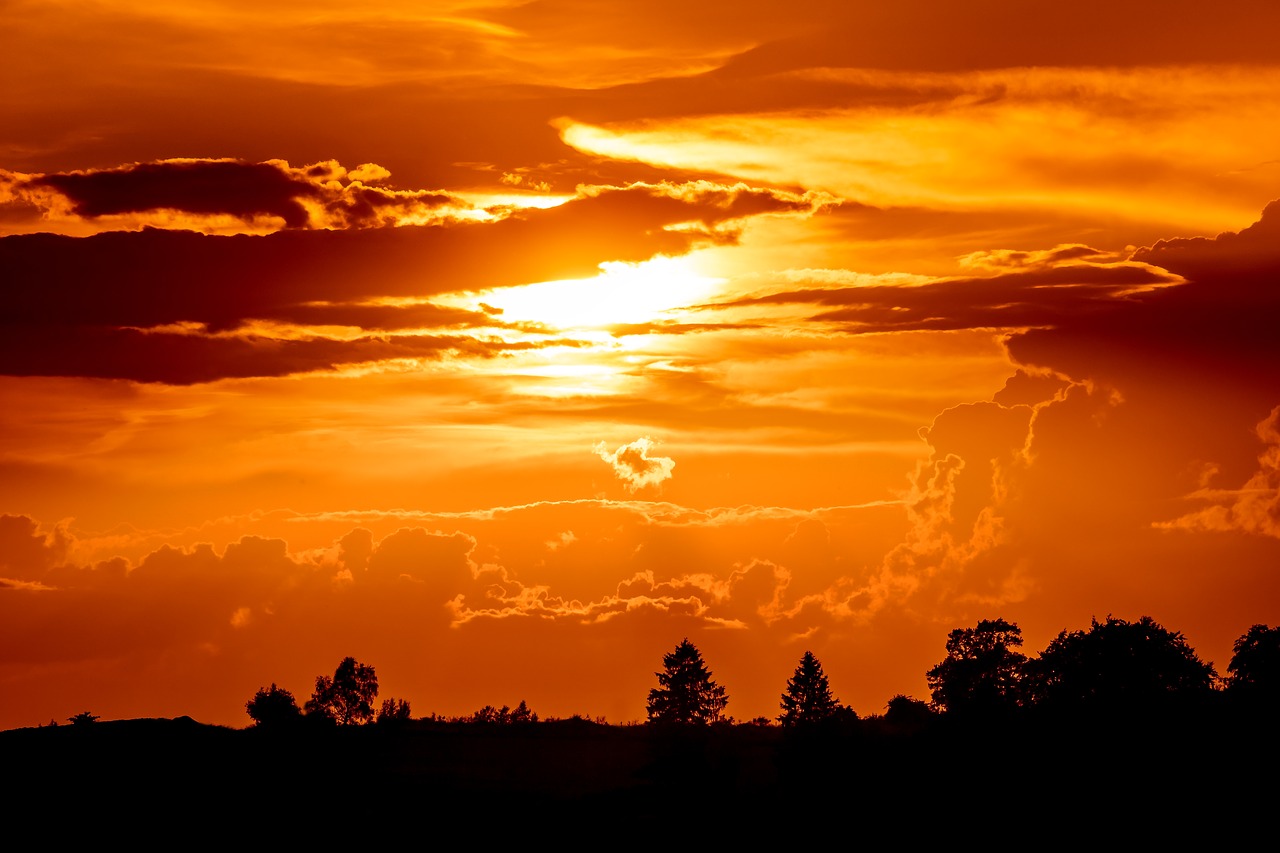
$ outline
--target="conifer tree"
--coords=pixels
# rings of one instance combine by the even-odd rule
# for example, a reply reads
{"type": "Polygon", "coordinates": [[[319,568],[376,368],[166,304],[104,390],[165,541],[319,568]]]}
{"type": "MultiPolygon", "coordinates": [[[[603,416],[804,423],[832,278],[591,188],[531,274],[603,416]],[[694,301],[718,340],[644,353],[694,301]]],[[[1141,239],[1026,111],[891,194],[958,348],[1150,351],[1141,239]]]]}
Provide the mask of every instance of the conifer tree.
{"type": "Polygon", "coordinates": [[[719,721],[727,702],[726,690],[714,682],[698,650],[686,637],[673,652],[664,656],[664,670],[656,674],[660,685],[650,691],[647,703],[648,722],[652,723],[705,724],[719,721]]]}
{"type": "Polygon", "coordinates": [[[777,718],[783,726],[805,725],[831,719],[840,709],[840,704],[832,694],[829,683],[820,663],[810,651],[806,651],[781,697],[780,706],[784,712],[777,718]]]}

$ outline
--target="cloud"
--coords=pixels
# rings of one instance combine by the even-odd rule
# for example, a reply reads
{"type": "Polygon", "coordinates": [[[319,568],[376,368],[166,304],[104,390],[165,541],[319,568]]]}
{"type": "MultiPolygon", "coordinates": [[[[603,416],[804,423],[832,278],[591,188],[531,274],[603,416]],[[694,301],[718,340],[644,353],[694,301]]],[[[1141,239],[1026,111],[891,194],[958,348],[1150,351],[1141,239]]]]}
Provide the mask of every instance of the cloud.
{"type": "Polygon", "coordinates": [[[1134,259],[1166,268],[1196,280],[1244,277],[1250,281],[1260,274],[1269,274],[1280,268],[1280,199],[1266,205],[1257,221],[1238,232],[1223,232],[1214,237],[1185,237],[1165,239],[1133,252],[1134,259]]]}
{"type": "MultiPolygon", "coordinates": [[[[464,703],[477,687],[521,683],[522,676],[557,679],[566,665],[589,666],[610,676],[560,687],[545,703],[552,708],[585,703],[601,712],[642,702],[644,691],[621,685],[652,673],[651,663],[629,660],[637,644],[667,644],[667,635],[730,631],[743,637],[743,672],[776,655],[783,673],[792,650],[759,645],[764,635],[784,638],[831,629],[832,616],[790,613],[795,599],[846,571],[845,556],[877,548],[895,508],[833,507],[816,511],[764,506],[700,510],[659,502],[575,501],[459,513],[369,512],[307,516],[293,513],[256,514],[188,531],[131,562],[111,556],[116,544],[104,537],[82,540],[70,529],[62,529],[62,547],[34,520],[21,515],[4,519],[7,565],[27,568],[0,572],[0,601],[0,647],[5,664],[39,665],[33,689],[6,714],[43,713],[50,703],[73,702],[58,674],[70,667],[101,667],[108,658],[115,680],[77,679],[74,687],[106,714],[190,713],[235,724],[259,678],[305,691],[316,675],[348,653],[377,663],[380,675],[413,686],[394,689],[428,708],[464,703]],[[71,555],[91,549],[102,559],[92,566],[71,555]],[[157,667],[164,672],[169,699],[158,698],[157,667]],[[558,531],[559,548],[547,548],[548,531],[558,531]],[[233,536],[223,544],[206,538],[215,531],[233,536]],[[321,541],[305,548],[285,542],[290,541],[321,541]]],[[[136,540],[155,542],[140,530],[136,540]]]]}
{"type": "MultiPolygon", "coordinates": [[[[1051,636],[1064,608],[1162,608],[1208,631],[1207,600],[1238,609],[1241,587],[1270,599],[1276,582],[1258,568],[1273,563],[1279,511],[1280,352],[1271,329],[1277,310],[1276,204],[1257,223],[1236,234],[1162,241],[1133,255],[1146,274],[1179,282],[1122,293],[1124,273],[1094,272],[1096,253],[1068,246],[1048,252],[984,252],[968,257],[970,265],[999,270],[989,284],[1029,283],[1023,294],[1031,302],[1042,289],[1076,289],[1058,276],[1064,268],[1080,281],[1119,279],[1100,286],[1068,311],[1051,294],[1039,327],[1009,333],[1006,346],[1018,370],[992,400],[948,408],[922,434],[932,453],[916,469],[904,498],[910,528],[875,570],[863,576],[847,573],[826,588],[791,598],[789,613],[824,612],[843,620],[877,619],[895,611],[956,620],[1012,611],[1028,630],[1051,636]],[[1184,499],[1203,506],[1169,521],[1170,507],[1184,499]],[[1243,430],[1254,425],[1262,450],[1239,440],[1243,430]]],[[[828,299],[856,301],[855,288],[841,288],[828,299]]],[[[1134,270],[1134,264],[1105,262],[1106,270],[1134,270]]],[[[926,292],[943,284],[915,285],[926,292]]]]}
{"type": "MultiPolygon", "coordinates": [[[[831,286],[840,279],[812,272],[812,282],[822,286],[799,289],[786,289],[708,307],[746,308],[795,304],[821,306],[827,309],[811,316],[811,321],[837,324],[845,331],[860,333],[899,331],[1020,328],[1051,325],[1061,320],[1113,311],[1144,294],[1180,284],[1184,279],[1151,264],[1117,258],[1088,247],[1073,245],[1037,252],[987,252],[968,255],[962,261],[969,266],[998,270],[994,275],[954,277],[898,281],[902,276],[856,277],[852,286],[831,286]]],[[[786,277],[788,285],[805,278],[805,271],[786,277]]]]}
{"type": "Polygon", "coordinates": [[[80,376],[174,385],[187,385],[233,378],[278,377],[376,363],[436,361],[452,357],[491,358],[502,354],[548,347],[577,347],[583,343],[568,338],[508,342],[492,338],[411,334],[389,336],[364,336],[342,340],[313,336],[304,339],[274,338],[260,334],[236,335],[209,335],[205,329],[152,331],[95,327],[73,329],[74,346],[49,347],[50,326],[15,328],[0,344],[0,367],[7,373],[28,376],[80,376]]]}
{"type": "Polygon", "coordinates": [[[450,193],[421,190],[397,190],[374,185],[390,178],[390,171],[371,162],[349,171],[334,160],[296,167],[281,159],[256,163],[232,159],[166,159],[117,167],[30,175],[0,174],[6,187],[5,204],[38,209],[47,227],[62,221],[70,228],[75,218],[100,223],[102,230],[133,230],[148,225],[225,233],[237,229],[228,220],[235,220],[247,233],[289,229],[361,228],[446,221],[452,217],[480,214],[471,205],[450,193]]]}
{"type": "Polygon", "coordinates": [[[1168,522],[1159,522],[1155,526],[1160,529],[1198,532],[1213,531],[1223,532],[1235,531],[1280,538],[1280,406],[1278,406],[1257,426],[1256,433],[1265,448],[1258,458],[1258,469],[1237,489],[1201,489],[1188,495],[1188,500],[1210,504],[1206,507],[1186,514],[1168,522]]]}
{"type": "Polygon", "coordinates": [[[656,443],[646,436],[627,444],[621,445],[611,453],[603,440],[594,446],[593,450],[600,458],[611,466],[618,478],[622,480],[629,492],[634,493],[642,488],[659,485],[672,477],[675,461],[670,458],[650,454],[656,447],[656,443]]]}
{"type": "Polygon", "coordinates": [[[32,580],[44,576],[53,566],[62,564],[67,558],[70,546],[70,537],[64,525],[55,526],[52,530],[42,531],[34,520],[26,516],[3,514],[0,518],[0,572],[11,579],[17,578],[32,580]]]}
{"type": "Polygon", "coordinates": [[[1149,269],[1165,269],[1188,283],[1174,287],[1154,288],[1115,300],[1107,311],[1082,311],[1056,317],[1052,324],[1011,334],[1006,344],[1012,357],[1021,365],[1047,368],[1078,379],[1088,378],[1118,388],[1127,396],[1138,389],[1157,394],[1172,381],[1201,386],[1215,398],[1229,392],[1255,399],[1254,406],[1266,404],[1248,418],[1252,425],[1280,399],[1280,348],[1275,345],[1273,318],[1280,309],[1280,294],[1272,284],[1280,268],[1280,203],[1271,202],[1256,223],[1236,233],[1229,232],[1212,237],[1166,239],[1133,252],[1132,261],[1149,269]]]}
{"type": "MultiPolygon", "coordinates": [[[[490,314],[431,304],[430,297],[552,280],[591,277],[608,261],[641,261],[659,253],[678,255],[706,242],[732,241],[745,218],[768,213],[806,215],[821,207],[822,199],[792,193],[701,183],[687,186],[674,184],[584,188],[581,196],[556,208],[509,211],[501,221],[337,230],[289,230],[263,235],[213,235],[149,228],[136,232],[108,232],[81,238],[49,234],[0,236],[0,268],[6,269],[7,287],[0,299],[6,333],[0,347],[0,372],[16,375],[87,376],[185,384],[231,377],[276,376],[385,359],[476,355],[574,343],[547,335],[511,340],[496,336],[506,326],[490,314]],[[449,336],[420,334],[443,326],[462,330],[449,336]],[[487,326],[494,330],[485,337],[465,332],[487,326]]],[[[299,181],[285,175],[279,185],[281,199],[299,181]]],[[[341,168],[335,164],[320,164],[316,181],[341,168]]],[[[179,192],[195,192],[180,178],[179,192]]],[[[268,164],[264,174],[284,175],[268,164]]]]}

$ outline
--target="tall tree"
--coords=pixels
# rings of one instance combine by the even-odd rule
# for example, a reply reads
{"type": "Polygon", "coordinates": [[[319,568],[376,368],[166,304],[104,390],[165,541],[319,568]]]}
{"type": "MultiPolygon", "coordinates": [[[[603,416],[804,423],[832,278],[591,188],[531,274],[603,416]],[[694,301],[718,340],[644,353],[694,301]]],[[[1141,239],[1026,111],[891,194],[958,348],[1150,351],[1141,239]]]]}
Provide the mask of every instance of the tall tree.
{"type": "Polygon", "coordinates": [[[839,701],[832,695],[829,683],[820,663],[810,651],[806,651],[800,661],[792,678],[787,681],[786,691],[782,694],[780,706],[783,712],[778,718],[780,723],[787,727],[821,722],[832,718],[840,709],[839,701]]]}
{"type": "Polygon", "coordinates": [[[1262,624],[1255,624],[1243,635],[1236,640],[1233,648],[1234,654],[1228,666],[1227,688],[1231,694],[1247,698],[1274,702],[1280,698],[1280,627],[1272,628],[1262,624]]]}
{"type": "Polygon", "coordinates": [[[1103,624],[1092,619],[1089,631],[1061,632],[1028,667],[1031,699],[1038,705],[1062,707],[1089,707],[1102,710],[1139,706],[1208,694],[1217,678],[1212,665],[1200,660],[1181,633],[1169,631],[1146,615],[1134,623],[1108,616],[1103,624]]]}
{"type": "Polygon", "coordinates": [[[338,666],[333,677],[321,676],[317,677],[315,690],[305,706],[307,714],[326,718],[343,725],[368,722],[374,718],[373,702],[379,691],[374,667],[357,662],[353,657],[346,657],[338,666]]]}
{"type": "Polygon", "coordinates": [[[980,621],[973,629],[955,629],[948,635],[946,658],[926,673],[934,706],[950,713],[963,714],[988,714],[1008,711],[1017,705],[1026,656],[1017,650],[1023,642],[1019,626],[1001,619],[980,621]]]}
{"type": "Polygon", "coordinates": [[[672,652],[664,656],[664,669],[656,674],[659,686],[649,692],[647,704],[648,722],[653,723],[706,724],[720,720],[727,701],[725,689],[715,683],[696,647],[686,637],[672,652]]]}

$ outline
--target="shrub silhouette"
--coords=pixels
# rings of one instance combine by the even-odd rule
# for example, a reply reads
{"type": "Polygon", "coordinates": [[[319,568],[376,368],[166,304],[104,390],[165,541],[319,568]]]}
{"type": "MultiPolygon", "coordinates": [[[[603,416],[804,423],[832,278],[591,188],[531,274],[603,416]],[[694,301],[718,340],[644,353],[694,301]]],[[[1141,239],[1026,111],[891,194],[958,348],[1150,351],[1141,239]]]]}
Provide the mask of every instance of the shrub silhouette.
{"type": "Polygon", "coordinates": [[[934,713],[927,702],[902,694],[896,694],[887,703],[884,718],[891,725],[911,728],[927,725],[934,717],[934,713]]]}
{"type": "Polygon", "coordinates": [[[504,704],[500,709],[488,704],[472,714],[470,721],[485,724],[524,724],[537,722],[539,718],[537,714],[531,711],[524,700],[522,700],[514,710],[504,704]]]}
{"type": "Polygon", "coordinates": [[[389,698],[383,701],[377,714],[376,723],[380,725],[398,725],[408,721],[411,717],[411,709],[408,701],[389,698]]]}
{"type": "Polygon", "coordinates": [[[293,694],[289,691],[279,687],[273,682],[269,688],[260,688],[246,704],[246,712],[258,727],[275,727],[295,723],[301,719],[301,711],[293,694]]]}

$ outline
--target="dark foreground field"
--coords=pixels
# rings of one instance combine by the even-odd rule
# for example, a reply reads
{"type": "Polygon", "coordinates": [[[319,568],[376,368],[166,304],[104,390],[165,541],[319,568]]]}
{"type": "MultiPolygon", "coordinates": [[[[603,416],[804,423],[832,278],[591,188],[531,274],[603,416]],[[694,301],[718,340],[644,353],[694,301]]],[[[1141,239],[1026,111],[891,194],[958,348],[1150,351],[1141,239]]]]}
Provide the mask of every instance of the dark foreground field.
{"type": "Polygon", "coordinates": [[[1010,721],[1001,725],[958,725],[942,719],[924,727],[894,728],[877,719],[808,734],[753,726],[661,730],[645,726],[606,726],[575,720],[518,726],[410,722],[400,727],[302,728],[281,732],[210,727],[185,718],[132,720],[0,732],[9,823],[45,827],[47,838],[122,839],[168,846],[202,839],[306,842],[325,849],[352,840],[368,844],[413,839],[433,844],[542,838],[570,848],[698,847],[773,838],[816,847],[829,834],[842,847],[873,841],[932,846],[972,838],[1032,850],[1074,843],[1244,841],[1260,830],[1274,843],[1280,802],[1275,725],[1257,715],[1246,721],[1196,717],[1159,721],[1010,721]]]}

